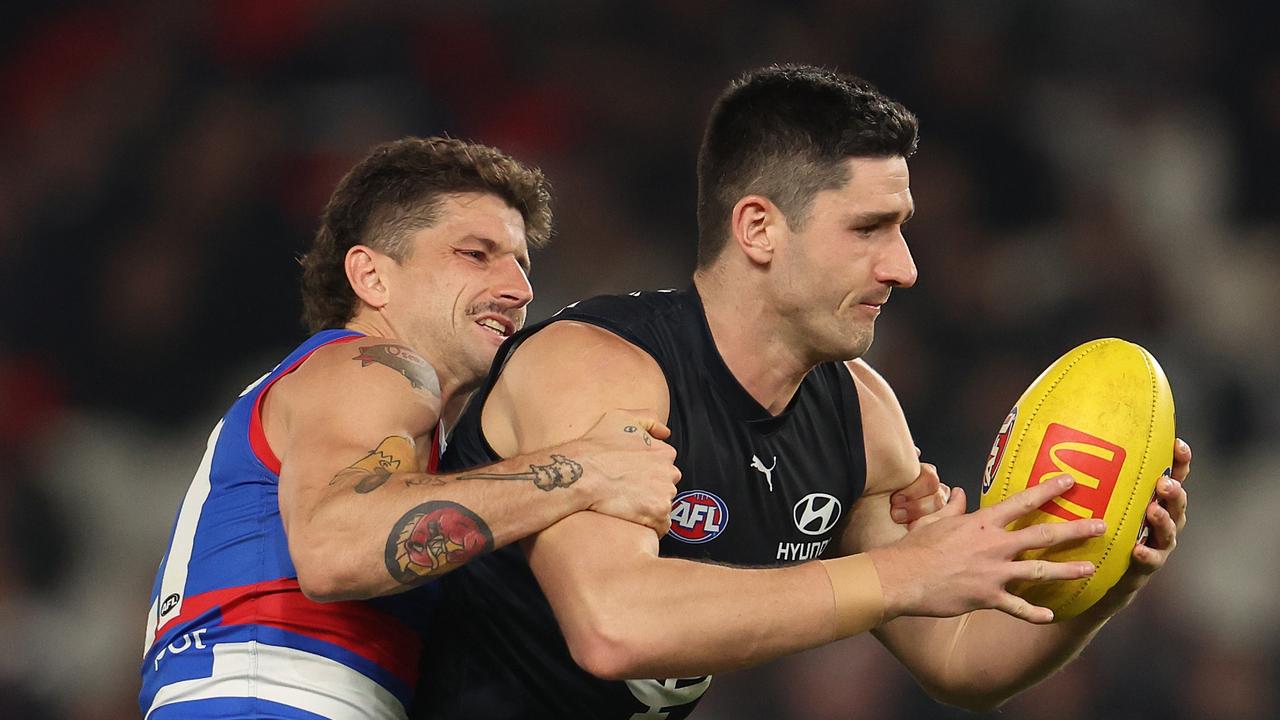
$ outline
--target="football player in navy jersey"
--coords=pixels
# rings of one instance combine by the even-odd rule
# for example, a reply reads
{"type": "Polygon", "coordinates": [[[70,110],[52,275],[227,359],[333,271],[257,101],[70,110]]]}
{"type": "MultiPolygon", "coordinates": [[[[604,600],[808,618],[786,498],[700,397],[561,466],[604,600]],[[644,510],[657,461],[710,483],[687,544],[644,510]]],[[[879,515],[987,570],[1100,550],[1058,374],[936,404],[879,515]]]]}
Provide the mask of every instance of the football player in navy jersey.
{"type": "Polygon", "coordinates": [[[1167,559],[1185,522],[1190,449],[1179,439],[1171,477],[1162,479],[1146,514],[1153,538],[1134,548],[1130,570],[1098,604],[1077,618],[1051,625],[1052,613],[1005,591],[1009,582],[1079,579],[1095,572],[1090,562],[1019,561],[1018,553],[1100,535],[1102,520],[1080,520],[1007,531],[1005,525],[1067,490],[1071,477],[1045,482],[992,507],[966,514],[964,492],[957,490],[943,509],[910,531],[895,520],[893,495],[924,473],[893,388],[860,357],[872,343],[875,325],[894,291],[913,286],[918,274],[902,230],[914,211],[907,162],[918,142],[916,117],[860,79],[805,65],[754,70],[732,84],[715,104],[699,155],[698,264],[689,290],[587,299],[504,344],[492,374],[460,421],[444,461],[448,468],[493,461],[564,442],[609,406],[636,408],[668,424],[683,478],[674,516],[680,530],[662,538],[646,528],[593,512],[574,515],[445,579],[452,612],[469,613],[453,639],[439,641],[431,680],[419,692],[420,717],[686,717],[711,680],[705,677],[871,630],[937,700],[979,710],[993,707],[1069,662],[1167,559]]]}

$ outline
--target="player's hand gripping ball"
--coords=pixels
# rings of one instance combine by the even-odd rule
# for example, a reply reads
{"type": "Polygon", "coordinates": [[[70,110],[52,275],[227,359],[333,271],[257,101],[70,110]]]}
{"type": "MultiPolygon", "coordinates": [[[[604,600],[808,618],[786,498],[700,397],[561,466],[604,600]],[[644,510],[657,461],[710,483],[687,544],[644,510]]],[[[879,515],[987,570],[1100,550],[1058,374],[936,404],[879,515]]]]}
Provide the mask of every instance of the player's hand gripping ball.
{"type": "Polygon", "coordinates": [[[1008,526],[1013,530],[1033,524],[1095,518],[1104,519],[1108,527],[1104,536],[1021,554],[1020,559],[1042,558],[1053,561],[1092,561],[1097,571],[1090,577],[1068,581],[1014,583],[1008,590],[1032,603],[1052,609],[1057,622],[1076,616],[1094,604],[1119,580],[1128,567],[1134,545],[1146,535],[1145,510],[1153,498],[1157,481],[1172,465],[1174,438],[1174,404],[1167,378],[1152,354],[1136,344],[1113,338],[1083,343],[1056,361],[1027,388],[1005,420],[993,444],[983,476],[981,506],[991,506],[1020,491],[1066,473],[1077,480],[1069,490],[1008,526]]]}

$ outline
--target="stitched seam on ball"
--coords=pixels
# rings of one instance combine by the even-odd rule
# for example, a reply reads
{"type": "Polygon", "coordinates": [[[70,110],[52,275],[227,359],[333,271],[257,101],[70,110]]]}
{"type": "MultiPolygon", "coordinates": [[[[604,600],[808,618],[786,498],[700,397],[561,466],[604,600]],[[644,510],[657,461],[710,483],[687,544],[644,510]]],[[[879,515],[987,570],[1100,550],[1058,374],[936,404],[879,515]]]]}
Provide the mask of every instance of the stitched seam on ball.
{"type": "MultiPolygon", "coordinates": [[[[1087,346],[1077,357],[1061,370],[1025,419],[1028,427],[1032,424],[1047,397],[1071,369],[1089,354],[1100,347],[1109,344],[1110,340],[1104,339],[1087,346]]],[[[1015,462],[1022,443],[1022,438],[1019,438],[1018,444],[1013,449],[1013,453],[1009,460],[1011,468],[1015,462]]],[[[1087,588],[1092,578],[1084,578],[1085,581],[1068,603],[1073,602],[1076,597],[1087,588]]],[[[1006,487],[1001,499],[1002,501],[1008,497],[1006,487]]]]}
{"type": "MultiPolygon", "coordinates": [[[[1149,417],[1153,418],[1158,397],[1158,389],[1152,369],[1146,353],[1142,353],[1144,364],[1148,371],[1149,383],[1152,389],[1149,417]]],[[[1140,475],[1145,468],[1150,452],[1155,422],[1148,422],[1147,438],[1138,468],[1140,475]]],[[[1104,564],[1120,536],[1118,532],[1113,535],[1111,542],[1106,545],[1098,565],[1104,564]]],[[[1084,591],[1092,580],[1092,576],[1065,602],[1067,607],[1074,603],[1084,591]]],[[[1117,527],[1123,527],[1129,513],[1133,506],[1133,497],[1129,497],[1117,527]]],[[[1145,501],[1143,507],[1145,513],[1145,501]]]]}
{"type": "MultiPolygon", "coordinates": [[[[1059,374],[1053,381],[1047,390],[1042,394],[1040,399],[1025,419],[1026,427],[1030,426],[1034,421],[1045,399],[1061,381],[1070,370],[1090,353],[1099,347],[1108,343],[1108,340],[1100,340],[1085,348],[1078,357],[1061,370],[1059,374]]],[[[1015,464],[1025,436],[1025,432],[1012,448],[1006,448],[1010,468],[1015,464]]],[[[1002,490],[1001,501],[1008,499],[1008,483],[1002,490]]]]}

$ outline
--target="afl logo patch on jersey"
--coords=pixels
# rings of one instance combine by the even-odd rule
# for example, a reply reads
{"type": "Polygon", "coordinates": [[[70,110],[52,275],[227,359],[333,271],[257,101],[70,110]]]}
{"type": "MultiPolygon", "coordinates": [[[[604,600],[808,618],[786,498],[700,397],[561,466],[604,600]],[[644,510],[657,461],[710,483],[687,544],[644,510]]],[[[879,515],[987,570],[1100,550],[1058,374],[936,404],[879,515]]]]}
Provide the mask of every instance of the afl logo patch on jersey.
{"type": "Polygon", "coordinates": [[[672,503],[670,536],[687,543],[696,544],[705,543],[718,537],[727,526],[728,516],[726,503],[713,493],[699,490],[691,490],[679,494],[672,503]]]}
{"type": "Polygon", "coordinates": [[[179,603],[180,599],[180,594],[174,593],[166,597],[163,601],[159,609],[160,617],[163,617],[172,611],[179,603]]]}
{"type": "Polygon", "coordinates": [[[827,532],[836,525],[841,515],[842,505],[836,497],[825,493],[811,493],[800,500],[793,508],[794,521],[796,526],[802,533],[813,536],[821,535],[827,532]]]}

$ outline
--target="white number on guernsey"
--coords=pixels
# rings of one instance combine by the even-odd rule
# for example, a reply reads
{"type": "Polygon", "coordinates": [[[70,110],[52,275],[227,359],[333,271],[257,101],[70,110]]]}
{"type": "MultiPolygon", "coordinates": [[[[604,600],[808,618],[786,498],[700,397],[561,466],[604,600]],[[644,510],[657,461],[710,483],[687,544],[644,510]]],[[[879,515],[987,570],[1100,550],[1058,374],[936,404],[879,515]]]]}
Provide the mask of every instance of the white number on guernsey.
{"type": "Polygon", "coordinates": [[[156,633],[170,618],[180,616],[187,582],[188,569],[194,548],[194,538],[204,504],[210,492],[210,474],[214,452],[223,427],[223,421],[219,420],[208,441],[207,448],[182,504],[166,559],[156,606],[152,610],[148,621],[145,654],[155,639],[156,633]]]}
{"type": "Polygon", "coordinates": [[[646,712],[633,714],[630,720],[666,720],[671,708],[696,702],[711,685],[712,675],[693,678],[674,678],[662,680],[651,679],[631,680],[625,681],[629,690],[638,701],[647,707],[646,712]],[[679,681],[684,681],[689,683],[678,687],[679,681]]]}
{"type": "MultiPolygon", "coordinates": [[[[149,612],[144,648],[144,655],[149,651],[156,638],[156,633],[167,621],[181,613],[186,585],[188,568],[194,548],[194,537],[205,502],[211,489],[210,477],[213,455],[225,421],[220,420],[212,431],[203,457],[181,506],[164,566],[160,591],[149,612]]],[[[240,397],[247,395],[271,375],[270,371],[245,388],[240,397]]]]}

